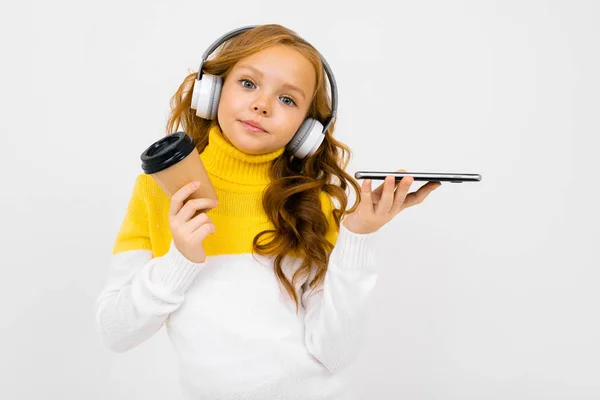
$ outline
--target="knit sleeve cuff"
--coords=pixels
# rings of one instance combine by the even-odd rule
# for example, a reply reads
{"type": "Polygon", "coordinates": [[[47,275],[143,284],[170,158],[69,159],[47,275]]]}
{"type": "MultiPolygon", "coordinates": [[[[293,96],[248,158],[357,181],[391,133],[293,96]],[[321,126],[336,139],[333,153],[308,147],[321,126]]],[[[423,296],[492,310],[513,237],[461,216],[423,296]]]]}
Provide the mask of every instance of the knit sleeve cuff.
{"type": "Polygon", "coordinates": [[[377,236],[377,232],[362,234],[355,233],[347,229],[342,222],[340,228],[336,244],[330,256],[330,262],[333,263],[342,270],[353,271],[367,270],[372,271],[376,270],[376,264],[374,244],[377,236]]]}
{"type": "Polygon", "coordinates": [[[174,292],[182,293],[186,291],[193,281],[198,273],[204,268],[207,262],[197,263],[188,260],[177,248],[171,241],[170,249],[162,258],[161,262],[155,265],[152,280],[156,283],[160,283],[171,289],[174,292]]]}

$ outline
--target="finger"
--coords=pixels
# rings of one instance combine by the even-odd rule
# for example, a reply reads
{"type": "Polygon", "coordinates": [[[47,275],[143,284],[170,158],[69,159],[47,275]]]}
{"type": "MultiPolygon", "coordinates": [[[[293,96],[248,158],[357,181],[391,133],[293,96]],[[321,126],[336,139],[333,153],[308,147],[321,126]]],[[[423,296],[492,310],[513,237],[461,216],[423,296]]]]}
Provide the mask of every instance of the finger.
{"type": "MultiPolygon", "coordinates": [[[[379,186],[372,192],[373,196],[374,199],[378,199],[381,197],[384,187],[383,183],[382,185],[379,186]]],[[[406,170],[402,169],[399,169],[394,172],[406,172],[406,170]]],[[[398,180],[396,183],[400,182],[402,180],[398,180]]]]}
{"type": "Polygon", "coordinates": [[[186,231],[192,233],[194,232],[202,226],[206,224],[212,224],[212,221],[210,217],[205,213],[200,213],[194,217],[186,223],[185,227],[186,231]]]}
{"type": "Polygon", "coordinates": [[[366,215],[373,214],[374,210],[372,199],[371,188],[371,179],[367,179],[363,181],[361,188],[361,200],[358,209],[366,213],[366,215]]]}
{"type": "Polygon", "coordinates": [[[399,184],[394,197],[394,202],[390,210],[390,214],[395,215],[404,208],[403,204],[409,191],[411,186],[414,182],[414,177],[408,176],[402,179],[399,184]]]}
{"type": "Polygon", "coordinates": [[[205,223],[199,227],[191,234],[191,238],[194,243],[201,243],[208,235],[216,232],[216,228],[214,224],[212,223],[205,223]]]}
{"type": "Polygon", "coordinates": [[[180,220],[184,222],[190,221],[193,217],[194,218],[198,211],[203,210],[207,210],[216,207],[216,201],[212,199],[204,198],[199,199],[191,199],[187,201],[180,211],[176,216],[180,220]]]}
{"type": "Polygon", "coordinates": [[[191,182],[181,188],[171,196],[170,205],[169,216],[176,216],[183,206],[186,199],[193,193],[197,190],[199,186],[199,182],[191,182]]]}
{"type": "Polygon", "coordinates": [[[384,183],[383,183],[377,187],[377,188],[372,191],[372,195],[375,197],[376,195],[379,199],[380,198],[383,192],[385,180],[384,183]]]}
{"type": "Polygon", "coordinates": [[[387,214],[390,210],[392,206],[394,199],[394,190],[396,186],[394,176],[387,176],[384,181],[383,185],[383,189],[380,201],[378,203],[376,212],[379,213],[387,214]]]}
{"type": "Polygon", "coordinates": [[[380,202],[383,189],[385,185],[384,184],[380,184],[376,189],[372,191],[372,200],[374,205],[376,205],[380,202]]]}
{"type": "Polygon", "coordinates": [[[415,192],[407,194],[400,208],[397,212],[409,207],[419,204],[434,190],[442,184],[438,182],[429,182],[421,187],[415,192]]]}

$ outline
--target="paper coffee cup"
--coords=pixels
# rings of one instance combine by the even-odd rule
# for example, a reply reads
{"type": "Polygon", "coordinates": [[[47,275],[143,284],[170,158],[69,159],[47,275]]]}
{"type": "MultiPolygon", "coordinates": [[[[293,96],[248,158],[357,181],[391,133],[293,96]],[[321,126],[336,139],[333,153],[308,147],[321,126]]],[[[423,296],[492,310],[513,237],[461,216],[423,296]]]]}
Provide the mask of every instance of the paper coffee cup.
{"type": "MultiPolygon", "coordinates": [[[[177,132],[168,135],[150,145],[140,156],[144,173],[151,175],[164,192],[170,197],[184,186],[193,181],[200,181],[200,187],[186,200],[200,198],[207,198],[218,200],[216,192],[195,146],[193,138],[184,132],[177,132]]],[[[198,211],[205,212],[209,209],[198,211]]]]}

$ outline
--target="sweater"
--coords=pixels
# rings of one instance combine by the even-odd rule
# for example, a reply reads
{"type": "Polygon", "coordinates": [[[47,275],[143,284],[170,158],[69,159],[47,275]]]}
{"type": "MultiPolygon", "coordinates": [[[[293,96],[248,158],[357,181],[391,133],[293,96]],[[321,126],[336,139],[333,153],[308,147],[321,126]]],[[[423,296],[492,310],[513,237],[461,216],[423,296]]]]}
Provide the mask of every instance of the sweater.
{"type": "MultiPolygon", "coordinates": [[[[270,181],[269,172],[273,161],[285,152],[283,148],[267,154],[253,155],[243,153],[226,140],[217,124],[213,122],[208,133],[208,144],[200,155],[219,198],[219,206],[207,212],[217,229],[202,242],[207,256],[203,263],[190,262],[173,244],[168,219],[170,200],[149,174],[138,175],[110,256],[106,282],[95,303],[96,326],[104,344],[113,351],[124,352],[141,344],[164,326],[178,359],[182,397],[188,399],[355,399],[344,371],[356,358],[364,344],[368,314],[367,306],[378,276],[373,245],[377,233],[355,234],[340,224],[339,230],[332,219],[333,202],[327,194],[321,193],[321,208],[330,222],[326,239],[333,244],[324,281],[316,287],[309,287],[314,271],[294,285],[300,305],[298,314],[294,302],[280,283],[273,268],[275,258],[252,254],[252,240],[257,233],[273,227],[262,208],[262,193],[270,181]]],[[[290,280],[301,260],[287,256],[283,264],[284,273],[290,280]]]]}

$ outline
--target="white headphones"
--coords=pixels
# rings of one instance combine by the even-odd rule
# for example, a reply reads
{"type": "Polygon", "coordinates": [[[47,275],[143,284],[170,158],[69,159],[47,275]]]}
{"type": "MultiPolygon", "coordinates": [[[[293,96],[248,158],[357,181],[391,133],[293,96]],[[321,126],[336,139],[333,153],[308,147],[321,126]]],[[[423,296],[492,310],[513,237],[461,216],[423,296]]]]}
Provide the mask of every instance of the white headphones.
{"type": "MultiPolygon", "coordinates": [[[[196,115],[204,119],[211,120],[216,118],[222,87],[222,78],[218,76],[207,74],[203,74],[202,70],[205,62],[212,52],[224,42],[234,36],[256,27],[256,25],[239,28],[223,35],[212,44],[203,54],[197,77],[194,83],[191,106],[192,109],[196,110],[196,115]]],[[[326,131],[337,114],[337,86],[332,71],[323,56],[319,53],[322,62],[330,82],[332,103],[332,114],[325,127],[318,121],[312,118],[305,119],[296,133],[287,146],[288,151],[298,158],[303,158],[311,155],[315,153],[323,141],[325,136],[326,131]]]]}

